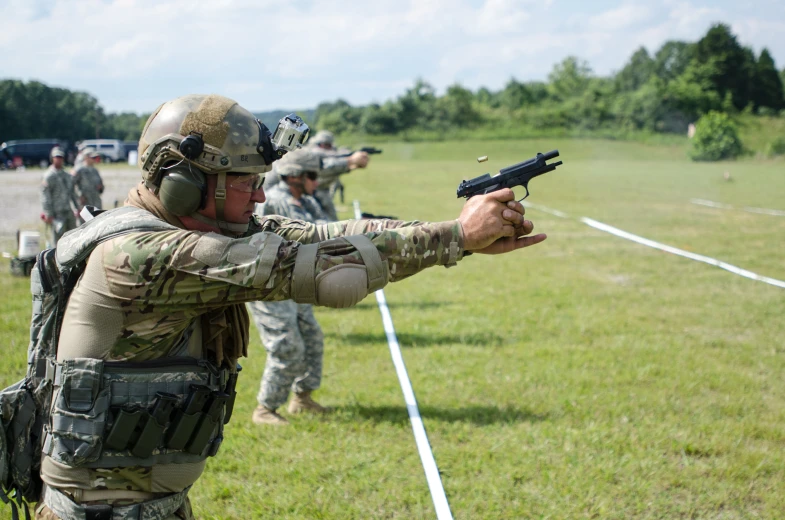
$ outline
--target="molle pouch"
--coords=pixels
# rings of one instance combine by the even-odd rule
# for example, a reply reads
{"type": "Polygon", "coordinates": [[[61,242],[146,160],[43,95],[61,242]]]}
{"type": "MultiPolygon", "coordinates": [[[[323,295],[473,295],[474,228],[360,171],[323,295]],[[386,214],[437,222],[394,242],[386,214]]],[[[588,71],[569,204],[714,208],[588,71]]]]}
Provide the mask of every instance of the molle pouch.
{"type": "Polygon", "coordinates": [[[126,449],[131,438],[144,413],[141,407],[132,405],[118,409],[111,429],[106,437],[104,444],[106,448],[121,451],[126,449]]]}
{"type": "Polygon", "coordinates": [[[164,431],[170,421],[171,415],[177,406],[179,399],[177,395],[164,392],[157,392],[152,408],[143,413],[146,419],[141,429],[139,435],[131,448],[131,454],[138,458],[144,459],[151,456],[155,450],[161,443],[164,431]]]}
{"type": "Polygon", "coordinates": [[[98,459],[101,453],[110,397],[109,388],[102,388],[103,361],[89,358],[76,358],[65,361],[57,367],[55,382],[56,389],[51,410],[51,430],[43,451],[59,462],[72,466],[80,466],[98,459]]]}
{"type": "MultiPolygon", "coordinates": [[[[221,437],[222,431],[217,428],[223,425],[222,417],[227,403],[230,399],[229,395],[222,392],[211,392],[210,400],[201,415],[199,422],[187,448],[186,451],[192,454],[199,455],[204,454],[206,447],[217,439],[213,436],[221,437]]],[[[209,450],[217,452],[218,446],[213,450],[209,450]]]]}
{"type": "Polygon", "coordinates": [[[182,407],[176,411],[171,425],[167,431],[166,448],[174,450],[183,450],[194,433],[202,411],[205,407],[210,397],[211,390],[208,386],[202,385],[191,385],[189,393],[186,397],[185,402],[182,407]]]}

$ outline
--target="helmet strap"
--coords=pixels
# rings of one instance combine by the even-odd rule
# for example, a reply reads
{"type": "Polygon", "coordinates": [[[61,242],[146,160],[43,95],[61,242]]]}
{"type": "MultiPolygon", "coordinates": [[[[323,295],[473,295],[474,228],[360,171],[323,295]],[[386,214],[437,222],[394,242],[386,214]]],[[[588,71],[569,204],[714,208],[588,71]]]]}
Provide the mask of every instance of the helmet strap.
{"type": "Polygon", "coordinates": [[[244,224],[228,222],[226,221],[224,212],[226,199],[226,172],[219,172],[217,175],[217,183],[214,197],[215,201],[216,215],[216,219],[211,219],[197,212],[190,215],[194,219],[232,234],[243,234],[248,231],[249,223],[244,224]]]}
{"type": "Polygon", "coordinates": [[[214,198],[215,198],[216,218],[218,222],[219,228],[224,229],[226,224],[224,212],[226,197],[226,172],[219,172],[217,175],[217,183],[214,198]]]}

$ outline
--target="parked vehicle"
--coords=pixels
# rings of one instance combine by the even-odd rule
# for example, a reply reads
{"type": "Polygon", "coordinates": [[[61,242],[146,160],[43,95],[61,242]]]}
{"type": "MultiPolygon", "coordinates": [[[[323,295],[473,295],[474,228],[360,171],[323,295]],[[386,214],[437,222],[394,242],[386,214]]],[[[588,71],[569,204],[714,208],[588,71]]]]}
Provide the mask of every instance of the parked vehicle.
{"type": "Polygon", "coordinates": [[[78,147],[79,151],[83,150],[85,148],[90,148],[94,150],[102,156],[103,162],[117,162],[126,160],[127,154],[122,141],[113,139],[89,139],[79,143],[78,147]]]}
{"type": "Polygon", "coordinates": [[[72,148],[67,141],[56,139],[30,139],[28,140],[11,140],[0,145],[0,160],[11,166],[40,166],[43,168],[47,167],[51,162],[51,150],[55,147],[60,147],[66,154],[66,163],[73,163],[75,154],[72,148]]]}
{"type": "Polygon", "coordinates": [[[123,144],[125,148],[126,160],[127,160],[129,152],[133,151],[136,152],[138,148],[138,141],[123,141],[123,144]]]}

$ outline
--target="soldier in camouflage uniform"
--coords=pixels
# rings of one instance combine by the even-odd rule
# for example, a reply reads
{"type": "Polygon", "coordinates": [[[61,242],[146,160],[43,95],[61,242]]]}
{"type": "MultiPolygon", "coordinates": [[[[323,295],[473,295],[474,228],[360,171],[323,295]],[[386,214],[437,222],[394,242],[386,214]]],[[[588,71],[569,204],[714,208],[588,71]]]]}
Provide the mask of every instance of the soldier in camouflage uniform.
{"type": "Polygon", "coordinates": [[[249,323],[245,302],[283,300],[336,307],[350,306],[390,282],[401,280],[435,265],[453,266],[470,252],[498,255],[544,241],[545,235],[527,236],[533,229],[511,189],[469,199],[456,220],[435,223],[386,220],[345,221],[319,225],[280,216],[254,217],[254,204],[264,202],[263,177],[283,151],[286,139],[276,146],[266,128],[235,102],[221,96],[191,95],[162,104],[149,118],[138,145],[143,181],[130,190],[125,207],[103,213],[64,237],[56,257],[66,261],[87,250],[88,261],[68,300],[59,335],[52,415],[60,414],[61,422],[48,425],[48,436],[64,435],[66,442],[44,442],[40,475],[45,483],[36,518],[102,518],[150,520],[192,519],[186,493],[203,472],[207,457],[215,454],[221,441],[220,428],[230,411],[222,405],[238,359],[247,355],[249,323]],[[166,435],[160,436],[151,456],[142,459],[127,450],[109,447],[115,403],[137,403],[149,406],[161,398],[158,388],[184,401],[191,371],[222,389],[203,411],[218,412],[213,421],[198,422],[210,436],[207,450],[192,453],[170,447],[166,435]],[[106,385],[100,370],[133,372],[122,385],[106,385]],[[65,458],[69,449],[82,446],[89,439],[92,447],[65,458]],[[165,368],[173,365],[193,367],[185,372],[165,368]],[[115,230],[130,223],[132,232],[123,234],[115,230]],[[82,420],[96,414],[103,420],[82,420]]]}
{"type": "Polygon", "coordinates": [[[43,213],[42,217],[46,223],[50,232],[51,246],[54,247],[63,235],[77,226],[74,211],[78,210],[79,206],[74,189],[73,179],[63,168],[65,154],[57,147],[52,153],[52,165],[44,172],[41,188],[41,198],[43,213]]]}
{"type": "Polygon", "coordinates": [[[319,186],[314,193],[314,197],[320,204],[325,214],[333,221],[338,220],[337,213],[333,201],[336,186],[340,183],[339,176],[358,168],[365,168],[370,158],[366,152],[358,151],[344,157],[339,157],[339,152],[334,146],[334,135],[328,131],[320,131],[315,134],[313,138],[309,139],[307,149],[317,154],[322,158],[321,168],[319,174],[319,186]]]}
{"type": "MultiPolygon", "coordinates": [[[[268,354],[263,377],[257,398],[258,406],[252,415],[255,424],[285,425],[289,422],[275,411],[289,398],[290,389],[294,389],[295,395],[288,407],[289,414],[304,412],[323,413],[327,410],[311,398],[311,393],[319,388],[321,380],[323,353],[323,333],[314,316],[312,305],[298,303],[290,300],[279,302],[253,302],[248,305],[268,354]]],[[[280,179],[278,184],[266,191],[266,201],[262,206],[262,215],[278,215],[315,224],[325,224],[330,220],[323,213],[317,201],[311,197],[318,184],[317,178],[320,162],[318,156],[305,150],[300,150],[288,154],[273,166],[280,179]]]]}
{"type": "Polygon", "coordinates": [[[103,180],[94,165],[95,160],[99,155],[95,152],[91,152],[84,157],[81,165],[75,169],[72,175],[75,188],[77,192],[80,212],[85,205],[89,205],[98,209],[102,209],[101,196],[104,190],[103,180]]]}

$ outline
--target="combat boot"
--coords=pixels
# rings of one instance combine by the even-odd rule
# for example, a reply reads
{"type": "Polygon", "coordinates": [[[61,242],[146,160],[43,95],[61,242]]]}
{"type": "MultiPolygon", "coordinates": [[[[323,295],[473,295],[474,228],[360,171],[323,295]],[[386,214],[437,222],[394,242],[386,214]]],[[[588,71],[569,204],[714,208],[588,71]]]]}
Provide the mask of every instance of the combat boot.
{"type": "Polygon", "coordinates": [[[288,406],[288,412],[293,415],[304,412],[316,414],[325,414],[330,412],[331,410],[327,407],[322,406],[311,397],[311,391],[306,391],[301,393],[295,393],[288,406]]]}
{"type": "Polygon", "coordinates": [[[271,410],[261,405],[260,405],[254,410],[252,418],[254,424],[261,425],[274,425],[279,426],[288,425],[290,421],[278,414],[275,410],[271,410]]]}

